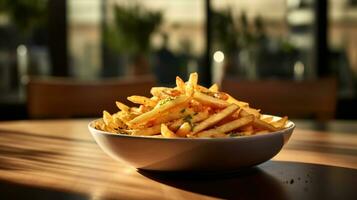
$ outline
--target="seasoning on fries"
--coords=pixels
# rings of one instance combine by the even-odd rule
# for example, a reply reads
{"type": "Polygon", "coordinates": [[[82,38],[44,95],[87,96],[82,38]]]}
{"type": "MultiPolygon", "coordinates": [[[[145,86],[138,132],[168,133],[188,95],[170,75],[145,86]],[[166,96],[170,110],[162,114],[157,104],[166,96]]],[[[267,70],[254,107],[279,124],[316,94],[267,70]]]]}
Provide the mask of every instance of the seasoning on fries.
{"type": "Polygon", "coordinates": [[[248,103],[238,100],[226,93],[219,91],[218,85],[214,84],[208,88],[198,85],[198,73],[191,73],[188,82],[184,82],[180,77],[176,77],[176,87],[172,88],[164,87],[153,87],[150,92],[154,96],[150,97],[139,96],[135,95],[128,97],[128,100],[139,105],[136,107],[130,107],[120,102],[115,102],[120,111],[112,115],[106,111],[103,111],[103,118],[95,122],[96,129],[112,133],[139,136],[158,136],[168,138],[211,138],[234,137],[247,136],[272,132],[284,129],[288,121],[286,116],[278,120],[274,120],[273,116],[265,116],[260,113],[260,109],[251,108],[248,103]]]}

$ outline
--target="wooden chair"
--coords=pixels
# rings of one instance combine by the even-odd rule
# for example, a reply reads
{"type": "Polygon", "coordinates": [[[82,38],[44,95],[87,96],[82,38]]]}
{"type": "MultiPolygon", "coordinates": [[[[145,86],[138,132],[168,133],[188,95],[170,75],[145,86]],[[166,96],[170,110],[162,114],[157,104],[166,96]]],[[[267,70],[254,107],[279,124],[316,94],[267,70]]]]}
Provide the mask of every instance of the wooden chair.
{"type": "Polygon", "coordinates": [[[118,111],[115,104],[116,100],[130,104],[126,98],[127,96],[134,95],[143,95],[148,96],[150,93],[150,88],[155,85],[155,79],[152,77],[145,76],[141,77],[124,79],[113,79],[93,81],[83,81],[66,78],[46,78],[48,79],[31,78],[27,86],[27,101],[28,113],[30,118],[57,118],[80,117],[100,117],[104,109],[112,113],[118,111]]]}
{"type": "Polygon", "coordinates": [[[222,82],[222,90],[228,92],[238,99],[249,102],[252,107],[258,108],[262,109],[263,113],[274,114],[282,116],[286,115],[292,118],[315,118],[321,121],[331,119],[334,117],[336,106],[336,102],[337,84],[335,79],[329,78],[317,80],[308,80],[299,82],[291,80],[262,80],[256,81],[240,80],[232,78],[225,78],[222,82]]]}

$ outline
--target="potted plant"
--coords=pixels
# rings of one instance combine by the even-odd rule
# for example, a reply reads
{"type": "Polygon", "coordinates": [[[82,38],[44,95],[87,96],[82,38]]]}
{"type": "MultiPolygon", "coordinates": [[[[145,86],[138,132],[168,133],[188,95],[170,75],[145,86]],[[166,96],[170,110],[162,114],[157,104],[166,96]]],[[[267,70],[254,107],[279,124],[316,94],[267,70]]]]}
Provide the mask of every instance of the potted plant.
{"type": "Polygon", "coordinates": [[[157,30],[160,25],[162,21],[162,16],[161,12],[155,11],[149,11],[138,5],[133,5],[126,7],[120,6],[118,5],[114,7],[114,23],[106,30],[105,37],[106,43],[108,47],[116,52],[129,57],[129,66],[133,75],[136,75],[148,73],[149,69],[149,64],[147,56],[150,51],[151,47],[150,43],[150,39],[153,33],[157,30]]]}
{"type": "Polygon", "coordinates": [[[36,28],[46,25],[47,15],[47,4],[42,0],[0,0],[0,14],[8,16],[10,20],[16,27],[21,35],[22,42],[25,43],[30,39],[32,31],[36,28]]]}

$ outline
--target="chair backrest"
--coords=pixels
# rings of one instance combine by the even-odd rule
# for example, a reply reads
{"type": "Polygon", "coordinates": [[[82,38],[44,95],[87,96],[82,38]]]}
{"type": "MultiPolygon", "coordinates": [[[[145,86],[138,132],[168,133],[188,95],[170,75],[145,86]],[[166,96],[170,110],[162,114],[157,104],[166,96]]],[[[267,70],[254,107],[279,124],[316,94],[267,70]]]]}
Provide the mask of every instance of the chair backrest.
{"type": "Polygon", "coordinates": [[[282,115],[287,115],[291,118],[311,117],[322,121],[331,119],[334,117],[336,106],[337,84],[335,79],[330,78],[315,80],[308,80],[299,82],[291,80],[262,80],[256,81],[240,80],[232,78],[225,78],[222,82],[222,90],[228,92],[238,99],[249,102],[252,107],[261,108],[264,113],[282,115]]]}
{"type": "Polygon", "coordinates": [[[28,113],[30,118],[57,118],[80,117],[96,117],[101,116],[102,111],[106,110],[110,112],[114,112],[118,111],[115,105],[115,101],[119,101],[130,104],[126,98],[131,95],[143,95],[148,96],[150,93],[150,88],[155,85],[155,79],[151,76],[140,77],[127,79],[112,79],[96,81],[83,81],[66,78],[46,78],[48,79],[31,78],[27,86],[27,103],[28,113]]]}

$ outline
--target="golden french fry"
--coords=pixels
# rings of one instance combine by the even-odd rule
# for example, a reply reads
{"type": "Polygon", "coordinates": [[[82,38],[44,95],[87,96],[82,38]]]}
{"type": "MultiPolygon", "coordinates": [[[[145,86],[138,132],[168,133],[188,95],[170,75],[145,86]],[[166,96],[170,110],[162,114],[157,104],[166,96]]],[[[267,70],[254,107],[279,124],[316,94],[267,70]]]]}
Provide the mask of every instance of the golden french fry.
{"type": "Polygon", "coordinates": [[[206,131],[207,133],[208,131],[208,135],[213,132],[214,133],[227,133],[234,130],[246,125],[254,121],[254,117],[253,115],[249,115],[232,121],[215,128],[211,129],[201,132],[197,133],[199,137],[202,135],[207,135],[206,131]]]}
{"type": "Polygon", "coordinates": [[[249,131],[253,132],[254,130],[253,126],[251,125],[245,125],[247,126],[243,126],[239,128],[241,131],[246,132],[244,131],[249,131]]]}
{"type": "Polygon", "coordinates": [[[112,117],[110,113],[106,111],[103,111],[103,120],[106,125],[109,125],[112,121],[112,117]]]}
{"type": "Polygon", "coordinates": [[[190,133],[191,129],[191,125],[187,122],[185,122],[185,124],[184,122],[176,132],[176,136],[177,135],[181,137],[186,137],[186,135],[190,133]]]}
{"type": "Polygon", "coordinates": [[[185,92],[181,92],[180,90],[173,88],[158,87],[156,88],[151,90],[151,92],[153,95],[157,95],[156,97],[161,100],[169,97],[176,97],[181,95],[185,92]]]}
{"type": "Polygon", "coordinates": [[[138,116],[137,114],[132,112],[127,112],[121,111],[117,113],[116,112],[116,117],[123,121],[126,124],[134,118],[138,116]]]}
{"type": "Polygon", "coordinates": [[[178,89],[179,90],[184,93],[185,91],[185,86],[186,88],[185,83],[179,76],[176,76],[176,86],[178,89]]]}
{"type": "Polygon", "coordinates": [[[188,115],[193,115],[194,113],[194,111],[190,108],[185,108],[186,106],[185,104],[181,104],[181,105],[169,110],[163,114],[161,115],[160,115],[152,121],[152,124],[159,124],[164,123],[178,119],[183,118],[188,115]]]}
{"type": "Polygon", "coordinates": [[[209,114],[207,110],[204,110],[204,111],[193,114],[191,122],[194,123],[200,122],[208,118],[209,116],[209,114]]]}
{"type": "Polygon", "coordinates": [[[106,131],[113,133],[116,133],[118,128],[118,126],[114,121],[112,116],[109,112],[105,111],[103,111],[103,119],[106,129],[106,131]]]}
{"type": "Polygon", "coordinates": [[[229,103],[225,101],[211,96],[197,91],[193,94],[193,98],[203,104],[206,105],[218,108],[224,108],[228,106],[229,104],[229,103]]]}
{"type": "Polygon", "coordinates": [[[133,113],[137,115],[143,114],[142,113],[139,107],[131,107],[129,111],[131,113],[133,113]]]}
{"type": "Polygon", "coordinates": [[[151,110],[152,108],[151,106],[141,105],[138,107],[131,107],[129,112],[131,113],[129,114],[135,115],[137,116],[142,114],[151,110]]]}
{"type": "Polygon", "coordinates": [[[138,116],[130,121],[129,124],[130,126],[134,126],[141,123],[145,122],[157,116],[174,107],[187,102],[190,98],[186,96],[180,96],[174,99],[166,101],[168,102],[163,102],[157,107],[150,111],[138,116]]]}
{"type": "Polygon", "coordinates": [[[159,134],[160,134],[161,130],[161,125],[159,124],[148,128],[133,130],[131,133],[131,135],[134,135],[141,136],[139,135],[148,136],[159,134]]]}
{"type": "Polygon", "coordinates": [[[192,115],[187,115],[183,118],[178,119],[173,121],[169,126],[171,130],[175,130],[179,129],[179,128],[183,123],[188,122],[191,124],[192,124],[203,121],[209,117],[209,114],[207,110],[205,111],[196,113],[190,114],[192,115]]]}
{"type": "Polygon", "coordinates": [[[162,91],[168,90],[172,90],[171,88],[165,87],[152,87],[150,91],[150,92],[153,96],[161,98],[160,97],[165,93],[162,91]]]}
{"type": "Polygon", "coordinates": [[[196,88],[197,90],[198,91],[204,93],[211,93],[211,91],[207,88],[203,86],[199,85],[198,84],[196,88]]]}
{"type": "Polygon", "coordinates": [[[163,137],[170,138],[174,138],[179,137],[169,129],[165,124],[161,124],[161,133],[163,137]]]}
{"type": "Polygon", "coordinates": [[[223,92],[213,92],[213,96],[216,98],[226,101],[230,98],[229,97],[227,93],[223,92]]]}
{"type": "Polygon", "coordinates": [[[262,134],[269,133],[269,131],[267,130],[261,130],[254,133],[255,134],[262,134]]]}
{"type": "Polygon", "coordinates": [[[270,132],[278,131],[279,129],[268,123],[264,121],[257,118],[255,118],[253,122],[253,124],[254,126],[264,130],[272,131],[270,132]]]}
{"type": "Polygon", "coordinates": [[[197,87],[198,79],[198,75],[195,71],[194,73],[191,73],[189,77],[188,83],[190,86],[191,84],[194,89],[197,87]]]}
{"type": "Polygon", "coordinates": [[[195,91],[196,87],[197,87],[198,77],[197,73],[191,73],[185,87],[185,94],[188,96],[192,96],[195,91]]]}
{"type": "Polygon", "coordinates": [[[236,104],[241,107],[247,107],[250,105],[246,102],[240,101],[231,96],[232,95],[227,94],[228,98],[227,101],[228,103],[232,103],[236,104]]]}
{"type": "Polygon", "coordinates": [[[234,112],[239,109],[239,106],[235,104],[232,104],[218,113],[211,115],[210,117],[203,121],[193,128],[193,132],[194,134],[199,132],[205,129],[214,125],[220,121],[221,120],[230,115],[234,112]]]}
{"type": "Polygon", "coordinates": [[[152,96],[150,99],[156,102],[158,102],[160,99],[156,96],[152,96]]]}
{"type": "Polygon", "coordinates": [[[170,130],[177,131],[183,123],[184,123],[186,122],[182,119],[184,118],[180,118],[180,119],[175,120],[169,123],[168,124],[168,128],[169,126],[170,130]]]}
{"type": "Polygon", "coordinates": [[[121,119],[119,113],[116,113],[112,115],[112,120],[114,124],[117,124],[115,125],[119,128],[127,128],[127,126],[121,119]]]}
{"type": "Polygon", "coordinates": [[[269,117],[261,117],[260,119],[268,123],[272,122],[273,121],[273,117],[271,116],[267,116],[269,117]]]}
{"type": "Polygon", "coordinates": [[[248,124],[254,121],[254,117],[253,115],[249,115],[244,117],[243,117],[232,121],[222,125],[216,128],[217,130],[221,132],[226,133],[239,128],[248,124]]]}
{"type": "Polygon", "coordinates": [[[126,105],[125,104],[118,101],[116,101],[116,106],[122,111],[129,112],[129,110],[130,108],[126,105]]]}
{"type": "Polygon", "coordinates": [[[245,107],[242,109],[248,112],[248,113],[253,115],[258,118],[260,118],[261,114],[260,113],[260,109],[256,109],[249,107],[245,107]]]}
{"type": "Polygon", "coordinates": [[[217,84],[216,83],[212,85],[209,89],[211,92],[218,92],[219,90],[219,88],[217,84]]]}
{"type": "Polygon", "coordinates": [[[153,101],[149,98],[142,96],[132,95],[134,96],[130,96],[126,98],[133,103],[140,104],[148,106],[155,107],[157,102],[153,101]]]}
{"type": "Polygon", "coordinates": [[[277,128],[284,128],[288,120],[288,118],[289,117],[285,116],[284,117],[276,121],[272,122],[270,122],[270,124],[277,128]]]}
{"type": "Polygon", "coordinates": [[[185,91],[186,96],[190,96],[191,97],[194,93],[194,89],[192,85],[190,84],[188,84],[187,86],[186,84],[185,91]]]}
{"type": "Polygon", "coordinates": [[[103,120],[103,117],[102,119],[95,121],[94,127],[99,130],[104,130],[106,126],[106,125],[103,120]]]}
{"type": "Polygon", "coordinates": [[[260,118],[260,110],[254,109],[247,107],[242,107],[240,110],[239,115],[242,117],[249,115],[253,115],[257,118],[260,118]]]}
{"type": "Polygon", "coordinates": [[[245,110],[242,109],[242,106],[239,110],[239,117],[242,117],[247,116],[251,113],[249,113],[245,110]]]}

